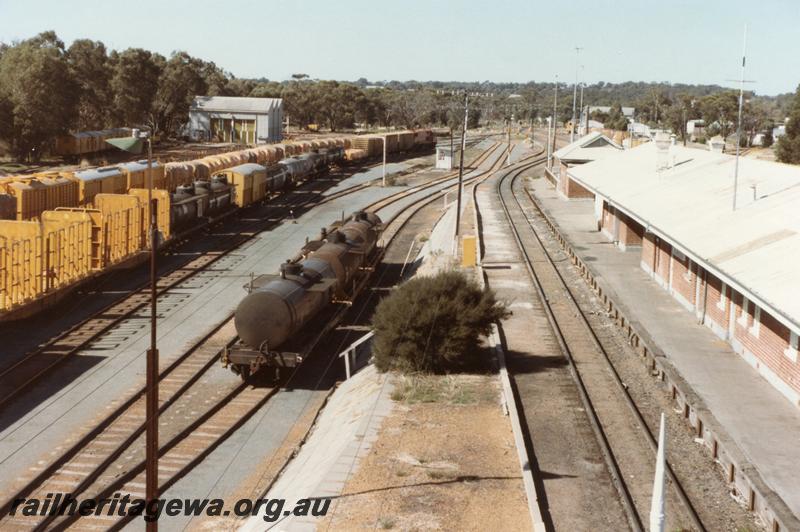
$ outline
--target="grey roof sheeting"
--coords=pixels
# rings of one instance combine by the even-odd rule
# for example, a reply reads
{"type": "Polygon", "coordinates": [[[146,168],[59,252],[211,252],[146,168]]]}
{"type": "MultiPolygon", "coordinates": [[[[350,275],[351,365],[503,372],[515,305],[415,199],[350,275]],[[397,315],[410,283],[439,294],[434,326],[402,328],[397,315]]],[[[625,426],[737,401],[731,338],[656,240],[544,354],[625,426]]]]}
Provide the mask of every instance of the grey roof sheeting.
{"type": "Polygon", "coordinates": [[[800,331],[800,272],[796,266],[800,254],[800,167],[750,158],[740,158],[736,211],[732,209],[735,156],[674,145],[669,152],[670,169],[656,171],[656,143],[647,143],[633,149],[615,153],[605,159],[569,168],[569,176],[672,244],[694,261],[772,314],[775,318],[795,332],[800,331]]]}
{"type": "Polygon", "coordinates": [[[239,97],[211,96],[196,96],[191,108],[192,111],[203,111],[212,112],[235,113],[267,114],[277,107],[282,106],[282,99],[278,98],[261,98],[239,97]]]}
{"type": "Polygon", "coordinates": [[[624,148],[600,132],[592,132],[561,148],[554,153],[555,157],[563,161],[591,161],[606,157],[609,154],[624,148]]]}

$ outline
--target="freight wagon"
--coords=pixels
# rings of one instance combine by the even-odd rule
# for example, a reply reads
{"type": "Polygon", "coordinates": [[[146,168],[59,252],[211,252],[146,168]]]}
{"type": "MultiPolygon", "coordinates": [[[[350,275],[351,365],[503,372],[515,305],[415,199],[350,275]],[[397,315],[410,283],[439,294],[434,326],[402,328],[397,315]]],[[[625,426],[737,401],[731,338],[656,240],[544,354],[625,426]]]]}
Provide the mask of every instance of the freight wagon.
{"type": "MultiPolygon", "coordinates": [[[[355,142],[363,136],[331,139],[309,142],[264,146],[225,155],[180,163],[154,164],[156,181],[167,189],[136,188],[146,184],[146,164],[141,161],[124,165],[69,172],[52,172],[16,178],[0,178],[0,321],[12,315],[9,311],[29,304],[51,294],[58,295],[88,276],[123,262],[149,246],[149,235],[146,226],[149,193],[157,200],[157,220],[160,246],[175,235],[198,227],[203,221],[236,207],[255,203],[326,170],[329,165],[368,156],[366,151],[354,148],[355,142]],[[253,157],[268,164],[262,165],[252,162],[253,157]],[[249,203],[245,190],[250,182],[249,203]],[[242,193],[238,194],[237,183],[241,183],[242,193]]],[[[414,133],[414,148],[431,145],[432,137],[430,130],[414,133]]],[[[405,146],[403,132],[395,133],[398,149],[405,146]]],[[[383,140],[377,137],[367,143],[382,145],[383,140]]]]}

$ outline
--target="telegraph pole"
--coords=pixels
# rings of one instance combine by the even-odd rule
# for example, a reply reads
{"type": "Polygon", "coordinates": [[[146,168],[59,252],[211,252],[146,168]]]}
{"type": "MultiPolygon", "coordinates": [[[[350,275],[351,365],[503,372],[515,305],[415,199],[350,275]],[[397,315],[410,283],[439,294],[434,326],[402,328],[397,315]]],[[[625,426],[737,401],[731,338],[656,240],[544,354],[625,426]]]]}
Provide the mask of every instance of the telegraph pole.
{"type": "Polygon", "coordinates": [[[550,156],[548,161],[548,165],[552,171],[552,157],[555,151],[556,139],[557,115],[557,107],[558,85],[558,75],[556,75],[556,78],[554,90],[554,101],[552,126],[553,130],[552,145],[550,152],[550,156]]]}
{"type": "Polygon", "coordinates": [[[744,31],[742,64],[738,108],[738,121],[737,130],[736,153],[734,179],[733,202],[733,210],[736,210],[737,201],[738,176],[741,138],[743,103],[743,89],[745,81],[746,51],[747,27],[745,24],[744,31]]]}
{"type": "Polygon", "coordinates": [[[572,124],[571,131],[570,142],[574,141],[575,134],[576,116],[577,90],[578,79],[579,63],[579,52],[584,48],[580,47],[575,47],[576,53],[576,58],[575,81],[573,95],[572,118],[572,124]]]}
{"type": "Polygon", "coordinates": [[[459,166],[458,182],[457,203],[456,220],[455,229],[455,245],[458,246],[459,229],[461,213],[462,195],[463,167],[464,169],[464,156],[466,140],[466,133],[468,121],[468,94],[465,89],[464,96],[464,120],[462,132],[460,161],[459,166]]]}
{"type": "MultiPolygon", "coordinates": [[[[579,106],[580,111],[579,116],[582,118],[584,113],[584,108],[583,101],[585,82],[581,82],[580,99],[580,108],[579,106]]],[[[584,131],[584,135],[588,133],[588,113],[586,113],[587,117],[586,123],[586,127],[584,131]]],[[[582,119],[579,121],[583,122],[582,119]]],[[[583,69],[583,66],[580,68],[583,69]]]]}
{"type": "MultiPolygon", "coordinates": [[[[158,381],[159,369],[159,353],[157,347],[157,280],[156,257],[158,234],[157,200],[153,199],[152,146],[152,130],[147,138],[148,156],[148,194],[150,218],[150,269],[151,313],[151,343],[150,348],[147,352],[146,369],[146,496],[148,507],[159,497],[158,474],[158,456],[159,442],[158,433],[159,385],[158,381]]],[[[157,520],[147,521],[146,528],[148,532],[156,532],[158,528],[157,520]]]]}
{"type": "Polygon", "coordinates": [[[508,124],[507,131],[507,149],[506,166],[509,166],[511,164],[510,160],[511,150],[511,124],[514,120],[514,116],[512,112],[511,120],[508,124]]]}

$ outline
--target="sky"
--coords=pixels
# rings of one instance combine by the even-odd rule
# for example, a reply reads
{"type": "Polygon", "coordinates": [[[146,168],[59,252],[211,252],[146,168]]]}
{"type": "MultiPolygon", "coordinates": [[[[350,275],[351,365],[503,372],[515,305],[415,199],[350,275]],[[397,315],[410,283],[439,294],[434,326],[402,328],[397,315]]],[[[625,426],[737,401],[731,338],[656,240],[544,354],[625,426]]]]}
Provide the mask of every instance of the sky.
{"type": "Polygon", "coordinates": [[[800,0],[696,0],[692,1],[610,0],[496,0],[492,2],[473,0],[252,0],[172,0],[123,2],[119,0],[0,0],[0,43],[28,38],[46,30],[54,30],[67,45],[77,38],[101,39],[110,49],[145,48],[167,55],[178,49],[214,63],[237,76],[283,80],[298,72],[320,79],[419,80],[520,82],[561,80],[573,84],[578,68],[580,80],[585,82],[658,81],[739,86],[730,80],[740,78],[744,28],[747,23],[747,80],[746,88],[764,96],[795,91],[800,81],[800,0]]]}

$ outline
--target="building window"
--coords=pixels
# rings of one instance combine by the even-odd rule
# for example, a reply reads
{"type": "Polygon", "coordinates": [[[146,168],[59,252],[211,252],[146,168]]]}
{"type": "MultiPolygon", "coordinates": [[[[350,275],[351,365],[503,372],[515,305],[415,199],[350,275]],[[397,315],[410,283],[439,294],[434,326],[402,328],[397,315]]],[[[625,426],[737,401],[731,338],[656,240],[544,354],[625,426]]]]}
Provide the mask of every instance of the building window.
{"type": "Polygon", "coordinates": [[[784,354],[790,359],[794,362],[797,362],[798,354],[798,335],[795,331],[790,331],[790,335],[789,344],[786,350],[784,350],[784,354]]]}
{"type": "Polygon", "coordinates": [[[683,275],[685,280],[686,281],[690,283],[692,282],[692,264],[694,264],[690,261],[686,261],[686,270],[685,270],[683,275]]]}
{"type": "Polygon", "coordinates": [[[747,327],[748,323],[749,311],[749,302],[747,298],[743,296],[743,300],[741,310],[741,314],[737,322],[743,327],[747,327]]]}
{"type": "Polygon", "coordinates": [[[753,320],[752,326],[749,330],[750,334],[751,334],[757,338],[759,337],[760,327],[760,308],[754,305],[753,320]]]}
{"type": "Polygon", "coordinates": [[[727,301],[726,295],[727,287],[724,282],[722,283],[720,292],[719,301],[717,302],[717,306],[719,309],[724,311],[726,307],[727,301]]]}

